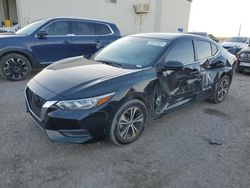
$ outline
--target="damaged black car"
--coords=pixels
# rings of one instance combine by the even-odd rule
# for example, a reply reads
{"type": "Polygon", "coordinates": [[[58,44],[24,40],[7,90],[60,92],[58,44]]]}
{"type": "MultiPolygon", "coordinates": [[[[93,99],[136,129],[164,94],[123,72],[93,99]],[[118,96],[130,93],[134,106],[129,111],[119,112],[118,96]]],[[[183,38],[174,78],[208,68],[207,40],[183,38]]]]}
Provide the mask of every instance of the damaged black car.
{"type": "Polygon", "coordinates": [[[140,34],[128,36],[118,40],[103,49],[90,60],[80,57],[72,58],[60,61],[46,68],[33,78],[28,84],[25,92],[27,109],[36,123],[43,129],[51,140],[75,143],[81,143],[100,136],[108,137],[114,144],[121,145],[132,143],[141,135],[147,123],[183,106],[199,101],[208,99],[216,103],[221,103],[225,98],[229,90],[233,75],[232,66],[234,58],[213,41],[207,38],[186,34],[171,34],[156,33],[152,34],[140,34]]]}

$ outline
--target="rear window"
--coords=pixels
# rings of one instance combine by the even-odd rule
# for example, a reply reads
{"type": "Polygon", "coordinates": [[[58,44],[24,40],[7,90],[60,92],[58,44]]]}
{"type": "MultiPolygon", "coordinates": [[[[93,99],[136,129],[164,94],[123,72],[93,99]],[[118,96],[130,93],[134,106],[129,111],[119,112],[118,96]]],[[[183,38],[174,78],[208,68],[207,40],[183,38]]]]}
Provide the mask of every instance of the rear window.
{"type": "Polygon", "coordinates": [[[74,21],[73,24],[73,33],[76,35],[107,35],[112,33],[108,25],[103,24],[99,23],[95,23],[80,21],[74,21]]]}
{"type": "Polygon", "coordinates": [[[196,42],[197,54],[198,60],[199,60],[212,56],[211,45],[211,43],[206,41],[197,40],[196,42]]]}
{"type": "Polygon", "coordinates": [[[94,26],[95,24],[96,35],[104,35],[111,34],[112,33],[109,27],[110,26],[104,25],[106,24],[101,24],[95,23],[94,26]]]}
{"type": "Polygon", "coordinates": [[[75,35],[95,35],[95,28],[93,23],[87,22],[74,21],[73,24],[73,31],[75,35]]]}

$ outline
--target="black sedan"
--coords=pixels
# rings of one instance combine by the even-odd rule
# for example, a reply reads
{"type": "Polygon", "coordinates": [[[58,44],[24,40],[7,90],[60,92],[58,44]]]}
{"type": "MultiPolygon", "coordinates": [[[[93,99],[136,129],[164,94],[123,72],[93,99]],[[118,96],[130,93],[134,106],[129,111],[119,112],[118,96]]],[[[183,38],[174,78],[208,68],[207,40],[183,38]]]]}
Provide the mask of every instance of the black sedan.
{"type": "Polygon", "coordinates": [[[28,84],[25,92],[27,108],[33,118],[40,128],[45,131],[52,140],[76,143],[84,142],[95,137],[106,136],[114,143],[118,145],[128,144],[134,141],[140,136],[149,120],[156,119],[180,107],[199,101],[209,99],[215,103],[219,103],[224,100],[228,92],[232,79],[232,63],[233,59],[231,55],[210,39],[198,36],[185,34],[141,34],[128,36],[118,40],[106,47],[89,60],[79,57],[72,58],[60,61],[46,68],[32,79],[28,84]]]}

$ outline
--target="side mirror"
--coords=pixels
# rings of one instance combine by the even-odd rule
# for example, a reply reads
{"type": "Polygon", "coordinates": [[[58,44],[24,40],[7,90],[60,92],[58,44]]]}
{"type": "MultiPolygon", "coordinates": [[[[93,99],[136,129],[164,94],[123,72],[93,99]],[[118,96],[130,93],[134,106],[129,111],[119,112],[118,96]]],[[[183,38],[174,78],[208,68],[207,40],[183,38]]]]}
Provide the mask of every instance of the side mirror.
{"type": "Polygon", "coordinates": [[[182,70],[184,68],[184,64],[178,61],[166,61],[168,62],[164,62],[162,65],[162,68],[165,70],[182,70]]]}
{"type": "Polygon", "coordinates": [[[47,36],[48,34],[48,32],[44,30],[40,30],[37,34],[38,38],[42,39],[43,38],[47,36]]]}

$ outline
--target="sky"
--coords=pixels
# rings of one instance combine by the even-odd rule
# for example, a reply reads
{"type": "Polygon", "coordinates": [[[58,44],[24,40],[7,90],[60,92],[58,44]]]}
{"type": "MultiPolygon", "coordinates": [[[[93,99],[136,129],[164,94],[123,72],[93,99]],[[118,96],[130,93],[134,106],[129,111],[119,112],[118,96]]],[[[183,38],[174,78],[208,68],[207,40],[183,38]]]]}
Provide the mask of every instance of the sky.
{"type": "Polygon", "coordinates": [[[197,31],[210,33],[218,37],[229,37],[238,36],[240,26],[241,24],[241,36],[250,37],[250,0],[193,0],[191,8],[191,12],[189,26],[189,31],[197,31]]]}

